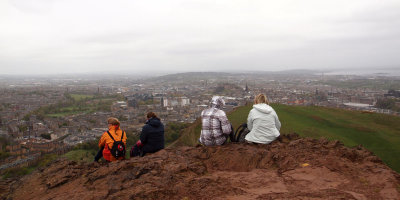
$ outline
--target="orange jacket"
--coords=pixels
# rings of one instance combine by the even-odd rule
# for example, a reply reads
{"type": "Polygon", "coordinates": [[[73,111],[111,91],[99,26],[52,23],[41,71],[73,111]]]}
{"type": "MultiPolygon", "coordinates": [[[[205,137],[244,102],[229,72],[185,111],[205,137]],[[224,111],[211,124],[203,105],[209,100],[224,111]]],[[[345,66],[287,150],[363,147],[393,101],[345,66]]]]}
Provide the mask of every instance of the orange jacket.
{"type": "MultiPolygon", "coordinates": [[[[117,160],[114,156],[112,156],[111,154],[109,150],[112,149],[113,143],[114,143],[113,139],[109,136],[107,132],[104,132],[101,138],[100,137],[99,146],[100,148],[105,147],[103,151],[103,156],[106,160],[111,161],[115,161],[117,160]],[[107,155],[111,155],[110,157],[107,155]]],[[[119,127],[116,131],[114,127],[111,127],[109,130],[110,133],[115,140],[116,141],[120,141],[121,139],[122,131],[119,127]]],[[[127,137],[125,132],[122,140],[125,145],[125,149],[126,147],[126,143],[127,137]]],[[[119,160],[125,159],[121,157],[121,158],[117,159],[119,160]]]]}

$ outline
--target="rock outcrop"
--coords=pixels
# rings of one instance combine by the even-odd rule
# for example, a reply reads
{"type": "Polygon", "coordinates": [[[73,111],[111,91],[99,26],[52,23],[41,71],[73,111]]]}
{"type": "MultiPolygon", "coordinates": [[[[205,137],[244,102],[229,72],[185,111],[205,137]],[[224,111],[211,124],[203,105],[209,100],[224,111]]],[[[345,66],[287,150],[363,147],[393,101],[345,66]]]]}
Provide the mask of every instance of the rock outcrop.
{"type": "Polygon", "coordinates": [[[78,163],[62,159],[56,161],[50,165],[35,172],[12,184],[0,184],[2,188],[2,199],[26,199],[400,199],[400,175],[383,164],[381,160],[363,147],[349,148],[343,146],[340,142],[321,139],[299,138],[295,135],[290,135],[268,145],[242,144],[231,143],[225,146],[209,147],[182,147],[163,150],[154,154],[113,163],[78,163]]]}

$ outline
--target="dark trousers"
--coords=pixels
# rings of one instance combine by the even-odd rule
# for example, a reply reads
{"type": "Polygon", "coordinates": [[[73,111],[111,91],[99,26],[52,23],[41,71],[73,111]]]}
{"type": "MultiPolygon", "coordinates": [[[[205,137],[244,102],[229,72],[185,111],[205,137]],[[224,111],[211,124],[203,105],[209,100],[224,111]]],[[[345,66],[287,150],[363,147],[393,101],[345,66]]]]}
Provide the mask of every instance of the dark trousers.
{"type": "Polygon", "coordinates": [[[103,156],[103,152],[104,148],[103,146],[102,149],[101,147],[97,154],[94,158],[94,161],[96,162],[100,161],[98,160],[101,159],[103,156]]]}
{"type": "Polygon", "coordinates": [[[229,142],[234,142],[235,140],[235,134],[232,124],[231,125],[231,133],[230,131],[229,135],[224,136],[226,137],[226,141],[222,144],[224,144],[228,143],[228,139],[231,141],[229,142]]]}
{"type": "Polygon", "coordinates": [[[144,156],[144,153],[141,147],[139,147],[136,145],[134,145],[131,149],[130,153],[130,157],[131,157],[142,156],[140,157],[144,156]]]}

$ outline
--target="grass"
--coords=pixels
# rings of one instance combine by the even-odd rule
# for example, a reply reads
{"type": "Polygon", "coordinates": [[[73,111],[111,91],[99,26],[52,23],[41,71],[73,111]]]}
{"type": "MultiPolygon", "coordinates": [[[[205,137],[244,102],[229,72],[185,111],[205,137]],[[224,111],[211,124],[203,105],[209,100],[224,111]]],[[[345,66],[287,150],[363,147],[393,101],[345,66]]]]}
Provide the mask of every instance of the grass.
{"type": "Polygon", "coordinates": [[[36,169],[40,167],[44,167],[45,166],[59,157],[55,154],[46,154],[41,158],[34,164],[32,166],[26,167],[22,167],[9,169],[5,170],[2,174],[2,178],[4,179],[9,178],[20,177],[31,173],[36,169]]]}
{"type": "Polygon", "coordinates": [[[9,157],[10,155],[10,153],[6,152],[5,152],[0,149],[0,160],[3,160],[9,157]]]}
{"type": "Polygon", "coordinates": [[[97,152],[95,150],[91,150],[80,149],[76,150],[73,150],[65,154],[64,153],[64,158],[65,157],[70,160],[80,162],[92,162],[97,152]]]}
{"type": "Polygon", "coordinates": [[[71,97],[76,101],[80,101],[86,99],[93,98],[94,96],[95,95],[80,94],[70,94],[71,97]]]}
{"type": "Polygon", "coordinates": [[[74,94],[69,95],[75,100],[64,104],[60,103],[61,104],[51,106],[51,108],[44,108],[46,117],[64,117],[77,114],[84,114],[91,113],[99,111],[109,111],[113,102],[118,100],[118,97],[113,98],[107,97],[109,96],[103,97],[94,98],[94,95],[74,94]]]}
{"type": "MultiPolygon", "coordinates": [[[[282,124],[281,133],[286,134],[295,132],[304,137],[308,137],[317,138],[324,137],[330,140],[340,140],[348,147],[356,146],[360,144],[369,150],[373,152],[379,157],[390,167],[400,173],[400,137],[400,117],[374,113],[364,113],[357,111],[311,106],[291,106],[276,104],[272,105],[277,113],[282,124]]],[[[181,137],[171,146],[186,145],[194,146],[200,134],[201,124],[199,120],[189,127],[181,137]]],[[[248,114],[253,106],[243,106],[228,114],[228,118],[236,129],[241,124],[246,122],[248,114]]]]}
{"type": "Polygon", "coordinates": [[[186,145],[191,146],[195,146],[199,137],[201,129],[201,120],[199,119],[197,119],[192,125],[187,128],[183,131],[184,133],[174,142],[169,145],[169,147],[181,146],[186,145]]]}
{"type": "MultiPolygon", "coordinates": [[[[336,139],[341,141],[347,146],[355,146],[361,144],[368,149],[376,154],[389,166],[400,172],[400,158],[396,155],[400,155],[400,119],[399,117],[373,113],[364,113],[356,111],[351,111],[339,109],[310,106],[311,107],[298,106],[276,105],[272,105],[278,114],[282,125],[281,133],[285,134],[295,132],[302,136],[315,138],[324,137],[332,140],[336,139]]],[[[240,108],[229,116],[236,128],[236,123],[241,120],[244,121],[252,107],[250,106],[240,108]]]]}
{"type": "Polygon", "coordinates": [[[51,114],[48,114],[45,116],[57,118],[60,117],[64,117],[68,116],[83,113],[80,111],[73,111],[69,112],[63,112],[51,114]]]}

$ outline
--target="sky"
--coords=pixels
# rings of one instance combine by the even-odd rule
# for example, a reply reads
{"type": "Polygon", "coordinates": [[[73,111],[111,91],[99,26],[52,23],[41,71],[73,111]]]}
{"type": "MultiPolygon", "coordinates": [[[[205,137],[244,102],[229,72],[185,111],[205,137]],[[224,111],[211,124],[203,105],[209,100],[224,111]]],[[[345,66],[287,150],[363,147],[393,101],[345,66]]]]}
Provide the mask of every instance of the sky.
{"type": "Polygon", "coordinates": [[[44,74],[120,72],[124,73],[206,71],[272,71],[296,69],[350,69],[389,68],[400,69],[400,0],[232,0],[61,0],[0,0],[0,74],[44,74]]]}

